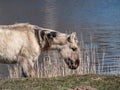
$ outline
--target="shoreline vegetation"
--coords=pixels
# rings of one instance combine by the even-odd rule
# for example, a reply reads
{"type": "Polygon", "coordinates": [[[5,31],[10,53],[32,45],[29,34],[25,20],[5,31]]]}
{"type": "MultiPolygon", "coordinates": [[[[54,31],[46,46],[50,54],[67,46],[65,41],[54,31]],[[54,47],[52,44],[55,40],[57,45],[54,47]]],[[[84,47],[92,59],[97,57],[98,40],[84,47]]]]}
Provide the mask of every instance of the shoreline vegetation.
{"type": "MultiPolygon", "coordinates": [[[[72,88],[81,87],[90,87],[95,88],[95,90],[120,90],[120,76],[112,76],[98,75],[90,74],[92,75],[88,74],[90,75],[76,75],[61,77],[44,78],[18,78],[14,79],[16,78],[8,79],[9,78],[5,79],[0,79],[0,90],[79,90],[79,89],[74,89],[72,88]]],[[[84,89],[87,90],[92,90],[94,89],[84,89]]],[[[80,90],[83,90],[81,88],[80,90]]]]}
{"type": "MultiPolygon", "coordinates": [[[[106,56],[105,49],[100,49],[100,50],[92,44],[92,38],[91,40],[91,44],[90,46],[85,44],[83,40],[79,40],[81,41],[80,44],[81,49],[80,50],[80,66],[75,70],[70,70],[61,58],[57,51],[51,51],[41,54],[42,58],[40,58],[40,59],[35,66],[36,70],[36,78],[21,78],[21,71],[18,64],[14,65],[8,65],[9,75],[9,77],[5,79],[0,79],[0,89],[3,90],[80,90],[78,89],[80,87],[85,88],[83,87],[95,88],[93,89],[85,89],[86,90],[120,90],[120,75],[119,77],[120,71],[116,68],[119,67],[119,63],[116,63],[118,62],[114,60],[115,65],[111,64],[106,64],[105,59],[105,54],[106,56]],[[99,50],[102,53],[98,53],[99,50]],[[117,73],[112,73],[112,71],[115,72],[117,73]]],[[[120,58],[118,58],[118,61],[120,61],[120,58]]],[[[84,90],[84,89],[79,89],[82,90],[84,90]]]]}
{"type": "MultiPolygon", "coordinates": [[[[92,38],[90,38],[91,44],[89,45],[85,44],[83,39],[80,40],[80,63],[79,67],[75,70],[70,70],[67,66],[64,61],[61,57],[57,51],[49,51],[41,54],[40,58],[35,66],[36,73],[36,77],[41,78],[47,78],[60,76],[75,75],[73,74],[78,75],[92,74],[109,75],[118,75],[120,74],[119,69],[119,63],[116,62],[120,62],[120,58],[116,58],[118,59],[112,61],[112,65],[110,61],[110,64],[106,63],[105,56],[106,56],[105,49],[100,49],[93,45],[92,42],[92,38]]],[[[22,77],[20,76],[21,74],[19,64],[14,64],[16,65],[8,65],[8,68],[9,74],[8,78],[18,78],[22,77]]]]}

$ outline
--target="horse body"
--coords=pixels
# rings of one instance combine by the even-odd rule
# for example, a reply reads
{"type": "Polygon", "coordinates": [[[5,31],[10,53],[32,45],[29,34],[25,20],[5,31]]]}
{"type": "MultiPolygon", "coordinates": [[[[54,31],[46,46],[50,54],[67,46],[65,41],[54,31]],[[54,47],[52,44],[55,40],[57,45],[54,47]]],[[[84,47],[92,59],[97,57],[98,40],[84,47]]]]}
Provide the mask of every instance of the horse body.
{"type": "Polygon", "coordinates": [[[36,61],[37,61],[40,54],[43,51],[54,49],[59,50],[63,58],[70,69],[75,69],[78,67],[79,63],[79,59],[78,48],[79,48],[73,37],[75,37],[75,34],[67,35],[53,30],[49,29],[42,28],[37,26],[25,23],[20,23],[22,24],[6,25],[0,25],[0,63],[20,63],[20,64],[22,68],[23,75],[26,77],[34,77],[35,75],[34,65],[36,61]],[[77,56],[73,55],[74,52],[76,52],[77,56]],[[74,51],[75,48],[77,48],[78,49],[74,51]]]}
{"type": "Polygon", "coordinates": [[[40,51],[39,48],[39,46],[36,39],[34,34],[32,30],[25,29],[24,31],[13,29],[13,30],[6,27],[7,28],[4,28],[0,27],[0,56],[1,60],[0,58],[0,63],[10,63],[19,62],[17,61],[19,56],[22,55],[26,57],[30,58],[37,55],[38,56],[40,51]]]}

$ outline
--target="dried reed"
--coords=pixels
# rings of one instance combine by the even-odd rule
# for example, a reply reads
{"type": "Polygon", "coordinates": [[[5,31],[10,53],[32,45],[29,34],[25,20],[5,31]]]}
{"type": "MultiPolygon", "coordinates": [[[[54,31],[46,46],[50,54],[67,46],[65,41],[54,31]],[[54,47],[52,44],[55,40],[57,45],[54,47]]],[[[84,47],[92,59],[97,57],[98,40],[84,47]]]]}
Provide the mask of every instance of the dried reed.
{"type": "MultiPolygon", "coordinates": [[[[94,47],[92,43],[92,38],[91,40],[91,44],[90,48],[89,45],[85,44],[83,39],[81,39],[80,46],[81,47],[80,52],[80,65],[76,70],[72,70],[68,69],[68,68],[64,61],[60,56],[57,51],[52,51],[46,52],[42,55],[43,57],[37,61],[37,64],[35,65],[36,73],[36,77],[44,78],[48,77],[47,78],[51,77],[62,76],[73,75],[73,74],[77,75],[90,74],[104,74],[105,71],[107,75],[108,71],[110,74],[111,67],[110,69],[110,65],[107,65],[108,67],[106,71],[103,69],[105,69],[104,65],[105,67],[105,49],[103,50],[103,54],[101,55],[99,55],[98,50],[98,48],[94,47]]],[[[20,74],[21,76],[21,71],[18,64],[13,66],[8,66],[9,72],[9,77],[12,78],[17,78],[21,77],[20,74]]],[[[119,60],[120,62],[120,59],[119,60]]]]}

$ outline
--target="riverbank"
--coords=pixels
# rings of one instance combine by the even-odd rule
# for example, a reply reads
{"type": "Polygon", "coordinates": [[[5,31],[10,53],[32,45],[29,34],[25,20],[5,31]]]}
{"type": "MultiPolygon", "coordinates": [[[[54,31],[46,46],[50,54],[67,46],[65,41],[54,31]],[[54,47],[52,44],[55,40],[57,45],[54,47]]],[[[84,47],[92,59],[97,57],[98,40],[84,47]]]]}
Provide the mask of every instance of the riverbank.
{"type": "MultiPolygon", "coordinates": [[[[42,78],[44,79],[38,78],[29,78],[13,79],[0,79],[0,90],[70,90],[68,89],[72,90],[73,88],[80,87],[84,87],[82,86],[87,87],[85,86],[95,88],[99,90],[120,90],[120,76],[108,76],[92,75],[80,75],[78,76],[74,75],[72,76],[61,77],[49,78],[42,78]]],[[[78,90],[77,88],[76,90],[78,90]]],[[[80,90],[82,90],[81,88],[80,90]]]]}

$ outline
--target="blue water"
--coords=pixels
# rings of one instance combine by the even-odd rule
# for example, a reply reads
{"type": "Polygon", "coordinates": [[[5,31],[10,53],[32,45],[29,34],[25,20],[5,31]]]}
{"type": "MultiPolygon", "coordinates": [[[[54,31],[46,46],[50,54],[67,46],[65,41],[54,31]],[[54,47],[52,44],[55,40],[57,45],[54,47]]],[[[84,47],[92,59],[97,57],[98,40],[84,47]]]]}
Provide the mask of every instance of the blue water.
{"type": "MultiPolygon", "coordinates": [[[[58,30],[62,32],[69,33],[74,31],[78,33],[77,34],[80,41],[81,39],[81,34],[85,44],[91,44],[90,37],[91,35],[92,37],[92,43],[95,47],[100,48],[105,50],[105,57],[106,63],[111,63],[109,62],[114,60],[118,60],[120,56],[120,0],[0,0],[0,24],[10,24],[22,22],[27,22],[32,24],[36,24],[42,27],[44,27],[58,30]]],[[[99,53],[103,53],[100,50],[99,53]]]]}

